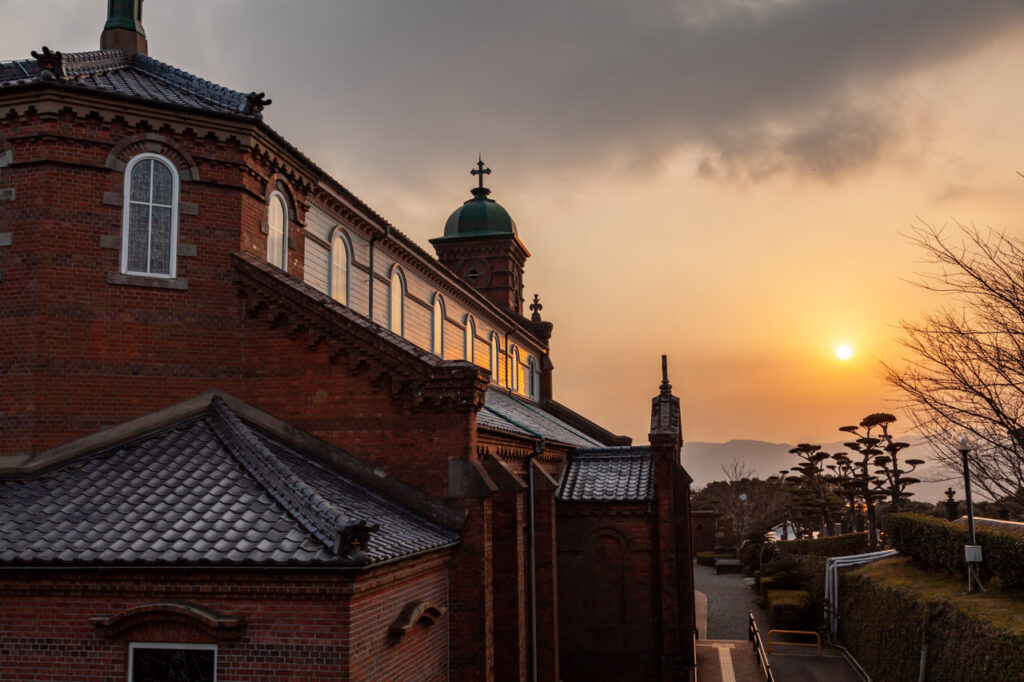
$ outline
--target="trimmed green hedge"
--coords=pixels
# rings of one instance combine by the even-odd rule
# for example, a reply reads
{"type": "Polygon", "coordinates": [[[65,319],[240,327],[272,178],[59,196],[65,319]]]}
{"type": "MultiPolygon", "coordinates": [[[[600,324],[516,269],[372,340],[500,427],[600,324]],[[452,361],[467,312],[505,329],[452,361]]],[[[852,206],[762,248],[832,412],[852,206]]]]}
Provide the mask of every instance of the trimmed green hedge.
{"type": "MultiPolygon", "coordinates": [[[[886,532],[897,550],[914,558],[915,562],[930,568],[941,568],[953,573],[966,573],[964,546],[968,541],[968,529],[937,518],[913,513],[889,514],[886,521],[886,532]]],[[[987,529],[976,531],[976,538],[983,552],[982,576],[996,576],[1004,587],[1017,590],[1024,590],[1024,536],[987,529]]]]}
{"type": "Polygon", "coordinates": [[[767,590],[767,605],[773,628],[778,629],[807,629],[815,627],[816,623],[810,594],[803,590],[767,590]]]}
{"type": "Polygon", "coordinates": [[[918,679],[922,639],[927,642],[927,679],[938,681],[1018,682],[1024,679],[1024,635],[996,626],[992,621],[962,610],[949,601],[941,598],[924,599],[898,587],[888,586],[855,570],[841,572],[839,595],[840,599],[840,638],[875,682],[904,682],[918,679]]]}
{"type": "Polygon", "coordinates": [[[702,551],[695,554],[696,562],[700,565],[714,567],[716,558],[724,558],[731,559],[735,558],[735,554],[709,551],[702,551]]]}
{"type": "Polygon", "coordinates": [[[776,543],[779,552],[829,557],[844,556],[864,553],[868,551],[868,538],[867,533],[848,533],[844,534],[809,540],[802,540],[780,541],[776,543]]]}

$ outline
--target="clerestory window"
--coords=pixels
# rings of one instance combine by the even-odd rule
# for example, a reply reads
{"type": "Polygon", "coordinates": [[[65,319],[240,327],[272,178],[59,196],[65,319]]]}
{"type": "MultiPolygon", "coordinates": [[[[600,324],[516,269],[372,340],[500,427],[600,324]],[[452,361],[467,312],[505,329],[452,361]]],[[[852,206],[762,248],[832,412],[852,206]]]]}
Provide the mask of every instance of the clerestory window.
{"type": "Polygon", "coordinates": [[[349,293],[349,275],[351,260],[351,251],[347,240],[342,230],[337,228],[332,239],[330,258],[331,263],[330,272],[330,287],[331,297],[344,305],[348,305],[349,293]]]}
{"type": "Polygon", "coordinates": [[[475,360],[475,344],[476,330],[475,319],[471,314],[467,314],[465,319],[464,340],[464,359],[474,363],[475,360]]]}
{"type": "Polygon", "coordinates": [[[163,156],[148,153],[135,156],[126,167],[125,176],[121,270],[124,274],[166,278],[174,278],[176,274],[179,178],[173,164],[163,156]]]}
{"type": "Polygon", "coordinates": [[[444,330],[445,308],[443,297],[437,292],[434,296],[432,317],[431,352],[443,358],[444,354],[444,330]]]}
{"type": "Polygon", "coordinates": [[[400,336],[404,336],[404,319],[405,305],[404,307],[406,287],[404,275],[400,267],[396,265],[392,270],[390,285],[389,308],[388,312],[389,328],[392,332],[400,336]]]}
{"type": "Polygon", "coordinates": [[[288,225],[288,212],[286,200],[282,193],[275,191],[271,195],[269,200],[267,222],[268,226],[267,243],[267,261],[271,264],[281,268],[287,271],[288,225]]]}
{"type": "Polygon", "coordinates": [[[492,331],[490,338],[490,355],[489,360],[490,364],[491,380],[494,383],[500,383],[500,341],[497,333],[492,331]]]}

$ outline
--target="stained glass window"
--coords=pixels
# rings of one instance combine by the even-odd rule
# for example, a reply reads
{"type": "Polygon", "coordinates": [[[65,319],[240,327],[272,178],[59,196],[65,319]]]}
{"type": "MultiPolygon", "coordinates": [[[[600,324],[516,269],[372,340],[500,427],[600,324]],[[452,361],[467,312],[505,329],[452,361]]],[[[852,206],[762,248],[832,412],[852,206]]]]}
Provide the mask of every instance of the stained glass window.
{"type": "Polygon", "coordinates": [[[127,170],[127,203],[125,210],[122,262],[122,271],[128,274],[165,277],[175,277],[176,229],[176,196],[177,176],[172,166],[164,158],[153,155],[143,155],[132,161],[127,170]]]}
{"type": "Polygon", "coordinates": [[[131,644],[130,655],[129,682],[216,682],[216,645],[196,645],[150,644],[131,644]]]}

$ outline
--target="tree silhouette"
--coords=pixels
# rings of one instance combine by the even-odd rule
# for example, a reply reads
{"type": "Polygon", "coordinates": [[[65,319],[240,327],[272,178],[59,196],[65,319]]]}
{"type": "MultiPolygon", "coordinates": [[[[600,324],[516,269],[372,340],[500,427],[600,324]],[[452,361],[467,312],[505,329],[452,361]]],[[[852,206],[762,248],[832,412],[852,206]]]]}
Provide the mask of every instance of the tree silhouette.
{"type": "Polygon", "coordinates": [[[1001,232],[957,224],[953,231],[925,225],[914,230],[912,238],[938,270],[921,278],[920,286],[950,296],[953,306],[923,316],[918,322],[902,322],[902,345],[910,352],[905,365],[885,365],[886,379],[905,393],[905,409],[917,429],[931,441],[937,460],[955,472],[961,472],[960,454],[950,444],[951,436],[967,431],[977,446],[968,454],[972,480],[993,499],[1001,499],[1019,516],[1024,509],[1024,241],[1001,232]]]}
{"type": "Polygon", "coordinates": [[[839,430],[857,436],[855,441],[845,443],[845,446],[859,455],[860,459],[855,465],[854,485],[866,507],[869,529],[869,545],[873,550],[876,546],[876,502],[888,496],[892,512],[902,510],[903,501],[913,495],[905,489],[920,480],[907,475],[925,462],[918,459],[909,459],[900,464],[900,452],[909,447],[908,443],[896,441],[889,432],[889,425],[896,421],[896,417],[888,413],[873,413],[864,418],[858,426],[843,426],[839,430]],[[904,470],[901,466],[911,467],[904,470]]]}

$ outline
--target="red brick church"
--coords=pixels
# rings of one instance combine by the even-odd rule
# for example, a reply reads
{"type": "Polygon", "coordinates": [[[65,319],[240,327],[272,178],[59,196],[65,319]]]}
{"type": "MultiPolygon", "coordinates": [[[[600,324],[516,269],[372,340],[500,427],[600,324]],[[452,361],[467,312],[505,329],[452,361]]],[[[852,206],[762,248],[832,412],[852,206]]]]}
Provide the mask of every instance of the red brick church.
{"type": "Polygon", "coordinates": [[[666,372],[653,400],[649,444],[636,446],[553,400],[552,323],[542,319],[537,298],[524,316],[523,273],[528,253],[509,214],[489,196],[483,161],[477,163],[472,196],[448,218],[430,253],[400,232],[261,120],[269,99],[216,85],[149,57],[139,0],[111,0],[98,52],[63,53],[45,48],[0,65],[0,587],[0,678],[7,680],[681,680],[695,665],[688,477],[680,464],[681,420],[666,372]]]}

